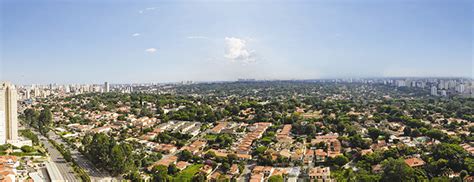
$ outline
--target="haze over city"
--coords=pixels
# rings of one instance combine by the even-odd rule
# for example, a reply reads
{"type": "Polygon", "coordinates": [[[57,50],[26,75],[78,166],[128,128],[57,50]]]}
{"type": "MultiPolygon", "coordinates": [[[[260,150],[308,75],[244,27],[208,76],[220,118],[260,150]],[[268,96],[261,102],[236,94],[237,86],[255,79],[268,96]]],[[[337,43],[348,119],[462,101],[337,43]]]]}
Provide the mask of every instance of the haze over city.
{"type": "Polygon", "coordinates": [[[360,77],[473,77],[473,66],[472,1],[465,0],[455,1],[370,1],[204,1],[57,1],[3,0],[1,4],[0,79],[20,84],[49,83],[100,83],[107,81],[114,83],[130,83],[191,81],[231,81],[239,79],[306,79],[360,77]]]}

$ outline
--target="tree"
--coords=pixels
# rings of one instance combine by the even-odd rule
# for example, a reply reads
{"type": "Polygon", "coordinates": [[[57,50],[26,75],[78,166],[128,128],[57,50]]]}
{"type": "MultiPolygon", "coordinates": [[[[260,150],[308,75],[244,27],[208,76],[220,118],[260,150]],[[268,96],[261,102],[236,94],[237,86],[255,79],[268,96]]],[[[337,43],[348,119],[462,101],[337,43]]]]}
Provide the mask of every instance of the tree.
{"type": "Polygon", "coordinates": [[[228,134],[220,134],[219,136],[218,134],[215,140],[215,142],[219,144],[220,148],[223,148],[228,147],[232,144],[233,140],[233,138],[228,134]]]}
{"type": "Polygon", "coordinates": [[[137,171],[139,170],[136,170],[132,172],[128,175],[125,177],[131,181],[143,181],[143,179],[141,177],[139,172],[137,171]]]}
{"type": "Polygon", "coordinates": [[[368,130],[368,134],[373,141],[376,141],[378,138],[381,133],[382,135],[382,131],[379,130],[379,129],[372,127],[371,126],[368,130]]]}
{"type": "Polygon", "coordinates": [[[463,181],[464,179],[468,174],[469,173],[465,170],[463,170],[460,172],[460,176],[463,181]]]}
{"type": "Polygon", "coordinates": [[[24,111],[25,119],[26,124],[27,124],[33,127],[37,127],[37,121],[39,117],[39,113],[36,110],[29,108],[24,111]]]}
{"type": "Polygon", "coordinates": [[[382,162],[383,173],[382,174],[382,181],[394,182],[398,182],[409,181],[415,178],[415,170],[407,165],[404,161],[403,159],[396,159],[390,158],[382,162]]]}
{"type": "Polygon", "coordinates": [[[138,165],[139,168],[142,164],[142,160],[134,160],[139,158],[138,155],[134,154],[132,146],[128,143],[123,142],[119,144],[115,141],[114,137],[110,137],[103,133],[97,133],[92,136],[88,135],[84,136],[82,141],[83,147],[83,153],[94,163],[99,167],[109,170],[113,175],[127,174],[136,170],[138,165]]]}
{"type": "Polygon", "coordinates": [[[205,159],[211,159],[216,157],[216,156],[215,152],[211,151],[208,151],[204,156],[205,159]]]}
{"type": "Polygon", "coordinates": [[[116,145],[112,148],[111,155],[112,156],[110,159],[110,168],[113,174],[115,175],[120,174],[124,172],[125,158],[126,158],[124,153],[122,149],[123,148],[119,146],[121,145],[116,145]]]}
{"type": "Polygon", "coordinates": [[[125,115],[121,115],[117,117],[117,120],[122,121],[126,121],[126,116],[125,115]]]}
{"type": "Polygon", "coordinates": [[[375,174],[371,174],[365,170],[362,169],[362,170],[357,171],[356,176],[357,181],[368,181],[366,182],[375,181],[380,181],[380,176],[375,174]]]}
{"type": "Polygon", "coordinates": [[[367,149],[371,146],[358,134],[350,137],[349,136],[349,141],[351,144],[351,146],[356,147],[365,148],[363,149],[367,149]]]}
{"type": "Polygon", "coordinates": [[[109,158],[110,150],[109,145],[110,147],[110,141],[108,136],[103,133],[95,133],[93,137],[90,145],[88,146],[84,146],[84,148],[89,150],[87,153],[89,158],[93,163],[97,164],[102,167],[106,168],[108,163],[109,165],[109,158]]]}
{"type": "Polygon", "coordinates": [[[272,175],[274,176],[270,176],[268,180],[268,182],[283,182],[284,180],[282,176],[280,175],[272,175]]]}
{"type": "Polygon", "coordinates": [[[69,162],[73,161],[72,160],[72,156],[69,150],[64,150],[64,151],[63,155],[65,160],[69,162]]]}
{"type": "Polygon", "coordinates": [[[421,133],[419,129],[413,129],[411,132],[411,136],[414,137],[418,137],[422,134],[421,133]]]}
{"type": "Polygon", "coordinates": [[[201,173],[202,172],[199,172],[195,174],[192,179],[193,182],[205,182],[207,180],[206,175],[201,173]]]}
{"type": "Polygon", "coordinates": [[[35,149],[33,147],[25,145],[26,146],[22,146],[21,149],[23,152],[28,153],[35,151],[35,149]]]}
{"type": "Polygon", "coordinates": [[[153,174],[152,177],[154,182],[168,182],[169,180],[168,171],[167,167],[162,165],[157,165],[159,166],[155,166],[152,170],[153,174]]]}
{"type": "Polygon", "coordinates": [[[445,135],[442,131],[435,129],[431,129],[433,130],[429,130],[425,133],[426,135],[427,136],[434,139],[441,140],[445,137],[445,135]]]}
{"type": "Polygon", "coordinates": [[[349,159],[343,155],[339,155],[333,158],[329,158],[329,162],[333,164],[338,166],[342,166],[349,162],[349,159]]]}
{"type": "Polygon", "coordinates": [[[230,154],[228,155],[227,156],[228,161],[230,164],[234,164],[234,162],[238,160],[238,156],[235,154],[230,154]]]}
{"type": "Polygon", "coordinates": [[[405,136],[411,136],[411,128],[408,126],[406,126],[403,130],[405,136]]]}
{"type": "Polygon", "coordinates": [[[261,146],[257,147],[257,148],[254,153],[256,154],[254,155],[264,154],[264,153],[267,149],[268,148],[264,146],[261,146]]]}
{"type": "Polygon", "coordinates": [[[432,151],[433,151],[433,156],[435,160],[444,159],[448,162],[447,163],[446,166],[455,171],[460,171],[462,170],[464,165],[465,159],[468,155],[466,151],[460,146],[455,144],[442,143],[435,146],[432,151]]]}
{"type": "Polygon", "coordinates": [[[46,108],[42,110],[38,118],[37,126],[41,134],[42,133],[44,135],[49,131],[49,127],[52,121],[52,114],[50,109],[48,108],[46,108]]]}
{"type": "Polygon", "coordinates": [[[179,170],[176,166],[175,164],[170,164],[168,167],[168,173],[169,175],[173,175],[177,174],[179,170]]]}
{"type": "Polygon", "coordinates": [[[26,129],[24,130],[20,130],[20,134],[25,137],[31,140],[33,141],[31,142],[35,145],[38,145],[39,144],[39,140],[36,134],[34,134],[30,129],[26,129]]]}
{"type": "Polygon", "coordinates": [[[139,117],[145,117],[145,116],[150,118],[153,117],[153,113],[146,107],[142,107],[139,114],[139,117]]]}
{"type": "Polygon", "coordinates": [[[223,162],[221,166],[222,171],[225,173],[226,173],[230,170],[231,166],[229,163],[225,162],[223,162]]]}
{"type": "Polygon", "coordinates": [[[185,150],[181,151],[178,155],[178,159],[181,161],[188,161],[192,158],[193,154],[189,151],[188,150],[185,150]]]}

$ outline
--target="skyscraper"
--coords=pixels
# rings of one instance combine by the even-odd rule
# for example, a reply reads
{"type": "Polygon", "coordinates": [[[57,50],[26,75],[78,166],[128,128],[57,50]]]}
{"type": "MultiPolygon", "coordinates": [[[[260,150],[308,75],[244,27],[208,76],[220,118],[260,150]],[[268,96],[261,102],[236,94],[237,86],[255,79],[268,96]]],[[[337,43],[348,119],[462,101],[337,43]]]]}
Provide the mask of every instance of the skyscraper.
{"type": "Polygon", "coordinates": [[[2,82],[0,85],[0,144],[4,144],[10,141],[18,141],[17,126],[17,102],[18,98],[17,93],[15,86],[7,82],[2,82]]]}
{"type": "Polygon", "coordinates": [[[439,95],[437,93],[437,87],[436,86],[432,86],[431,89],[431,95],[435,96],[439,95]]]}
{"type": "Polygon", "coordinates": [[[110,87],[108,82],[105,82],[104,85],[104,92],[109,92],[110,91],[110,87]]]}

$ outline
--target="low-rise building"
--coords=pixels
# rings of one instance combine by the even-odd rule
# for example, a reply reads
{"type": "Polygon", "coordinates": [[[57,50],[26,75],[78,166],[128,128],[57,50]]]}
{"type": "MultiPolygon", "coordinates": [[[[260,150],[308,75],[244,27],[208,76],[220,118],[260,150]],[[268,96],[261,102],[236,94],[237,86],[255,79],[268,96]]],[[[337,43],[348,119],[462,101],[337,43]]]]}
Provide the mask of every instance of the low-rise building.
{"type": "Polygon", "coordinates": [[[330,168],[328,167],[316,167],[309,169],[308,174],[308,175],[311,181],[331,182],[332,181],[330,177],[330,168]]]}

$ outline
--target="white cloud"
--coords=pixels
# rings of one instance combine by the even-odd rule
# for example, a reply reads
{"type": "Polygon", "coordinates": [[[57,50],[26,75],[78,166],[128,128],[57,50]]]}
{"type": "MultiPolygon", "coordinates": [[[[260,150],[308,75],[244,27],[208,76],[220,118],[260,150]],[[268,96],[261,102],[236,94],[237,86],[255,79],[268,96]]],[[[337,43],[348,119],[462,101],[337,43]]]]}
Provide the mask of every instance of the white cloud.
{"type": "Polygon", "coordinates": [[[149,48],[145,50],[145,52],[150,53],[154,53],[158,50],[155,48],[149,48]]]}
{"type": "Polygon", "coordinates": [[[157,10],[157,7],[149,7],[142,10],[139,10],[139,13],[142,14],[148,11],[152,11],[157,10]]]}
{"type": "Polygon", "coordinates": [[[246,40],[233,37],[226,37],[225,40],[226,45],[226,49],[224,57],[233,62],[237,62],[250,63],[256,62],[255,53],[255,51],[247,48],[247,42],[246,40]]]}
{"type": "Polygon", "coordinates": [[[208,37],[204,36],[189,36],[186,38],[191,39],[208,39],[208,37]]]}
{"type": "Polygon", "coordinates": [[[139,33],[135,33],[131,35],[134,37],[136,37],[142,35],[139,33]]]}

